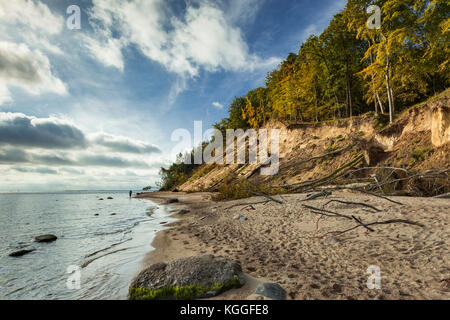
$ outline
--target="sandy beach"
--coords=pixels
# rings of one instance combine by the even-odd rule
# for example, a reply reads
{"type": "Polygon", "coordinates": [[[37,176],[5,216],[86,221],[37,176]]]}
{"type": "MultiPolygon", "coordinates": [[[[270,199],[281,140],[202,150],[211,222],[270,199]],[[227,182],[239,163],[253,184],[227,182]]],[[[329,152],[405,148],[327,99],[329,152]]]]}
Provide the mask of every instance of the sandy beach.
{"type": "Polygon", "coordinates": [[[229,291],[215,299],[250,299],[255,287],[261,282],[276,282],[286,290],[289,299],[299,300],[320,299],[347,300],[352,299],[450,299],[450,293],[450,236],[450,199],[394,197],[395,203],[370,195],[341,191],[320,199],[305,201],[306,195],[302,194],[275,196],[283,205],[262,197],[223,202],[213,202],[211,193],[153,193],[140,195],[165,206],[169,199],[178,199],[178,203],[170,204],[177,222],[171,224],[169,229],[158,233],[152,245],[156,249],[147,254],[145,265],[181,258],[206,254],[212,254],[231,259],[240,263],[247,277],[247,283],[242,289],[229,291]],[[369,276],[367,269],[371,266],[378,266],[381,272],[381,289],[368,290],[367,283],[369,276]],[[392,220],[399,222],[367,226],[367,224],[392,220]],[[340,235],[335,232],[356,228],[340,235]],[[349,218],[333,215],[335,213],[355,218],[349,218]],[[184,209],[190,213],[177,214],[184,209]]]}

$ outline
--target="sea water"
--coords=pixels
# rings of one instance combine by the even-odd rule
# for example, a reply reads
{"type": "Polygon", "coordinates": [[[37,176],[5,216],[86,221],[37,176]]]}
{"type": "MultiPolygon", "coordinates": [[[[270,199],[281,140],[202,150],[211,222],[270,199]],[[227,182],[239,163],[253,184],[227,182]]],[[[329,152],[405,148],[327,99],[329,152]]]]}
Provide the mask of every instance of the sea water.
{"type": "Polygon", "coordinates": [[[167,209],[148,200],[129,198],[128,191],[74,192],[27,194],[0,194],[0,299],[6,300],[17,299],[126,299],[130,283],[135,275],[144,268],[143,260],[146,254],[152,250],[151,244],[156,233],[164,228],[164,222],[173,222],[167,209]],[[58,237],[57,241],[50,243],[38,243],[34,241],[35,236],[53,234],[58,237]],[[36,249],[23,257],[10,257],[9,254],[22,249],[36,249]]]}

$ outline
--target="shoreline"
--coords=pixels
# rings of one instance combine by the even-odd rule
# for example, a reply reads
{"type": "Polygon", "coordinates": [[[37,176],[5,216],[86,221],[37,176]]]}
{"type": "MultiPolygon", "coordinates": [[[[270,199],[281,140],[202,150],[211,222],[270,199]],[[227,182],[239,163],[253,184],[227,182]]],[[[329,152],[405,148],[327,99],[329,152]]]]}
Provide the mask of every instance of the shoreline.
{"type": "Polygon", "coordinates": [[[143,265],[147,267],[152,264],[182,258],[207,254],[225,257],[240,263],[248,281],[243,288],[226,292],[215,299],[238,300],[249,299],[257,285],[262,282],[276,282],[286,290],[289,299],[300,300],[318,299],[329,300],[378,299],[450,299],[448,283],[450,276],[449,259],[450,236],[449,218],[450,200],[443,199],[395,197],[403,205],[394,205],[386,200],[365,195],[342,191],[334,193],[326,199],[317,199],[306,202],[299,202],[306,197],[300,194],[277,196],[276,199],[283,199],[283,206],[274,202],[244,206],[248,203],[257,203],[268,199],[261,197],[222,202],[211,201],[212,193],[183,193],[161,192],[141,194],[138,198],[151,200],[163,206],[168,206],[173,218],[178,220],[167,225],[168,229],[158,232],[152,243],[153,250],[146,255],[143,265]],[[362,227],[341,235],[325,236],[328,232],[347,229],[355,225],[355,221],[313,214],[302,204],[357,216],[365,223],[399,219],[416,222],[426,227],[399,223],[374,226],[371,232],[362,227]],[[373,265],[379,266],[382,274],[382,290],[367,289],[367,268],[373,265]],[[337,202],[327,203],[331,200],[365,203],[381,210],[376,212],[360,205],[350,205],[337,202]],[[236,220],[237,215],[246,217],[247,221],[236,220]],[[178,199],[177,203],[166,203],[170,199],[178,199]],[[180,210],[190,210],[185,214],[179,215],[180,210]]]}

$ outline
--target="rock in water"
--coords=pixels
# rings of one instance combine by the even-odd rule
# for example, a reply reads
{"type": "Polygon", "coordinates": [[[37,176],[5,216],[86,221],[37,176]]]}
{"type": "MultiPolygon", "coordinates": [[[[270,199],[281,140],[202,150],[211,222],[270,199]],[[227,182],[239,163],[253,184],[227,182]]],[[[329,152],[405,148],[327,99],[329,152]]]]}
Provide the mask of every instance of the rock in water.
{"type": "Polygon", "coordinates": [[[57,236],[49,234],[50,235],[43,235],[36,237],[35,236],[35,241],[38,242],[46,242],[44,243],[56,241],[58,239],[57,236]]]}
{"type": "Polygon", "coordinates": [[[12,257],[20,257],[32,252],[36,250],[34,249],[23,249],[25,250],[21,250],[14,252],[10,253],[9,256],[12,257]]]}
{"type": "Polygon", "coordinates": [[[286,300],[286,292],[279,284],[273,283],[264,283],[259,285],[256,289],[254,293],[254,295],[261,296],[274,300],[286,300]]]}
{"type": "Polygon", "coordinates": [[[133,300],[185,300],[198,299],[216,296],[223,292],[233,288],[238,288],[244,285],[245,281],[240,264],[227,259],[210,255],[206,255],[175,260],[168,263],[161,263],[155,264],[140,273],[133,281],[130,287],[129,298],[133,300]]]}

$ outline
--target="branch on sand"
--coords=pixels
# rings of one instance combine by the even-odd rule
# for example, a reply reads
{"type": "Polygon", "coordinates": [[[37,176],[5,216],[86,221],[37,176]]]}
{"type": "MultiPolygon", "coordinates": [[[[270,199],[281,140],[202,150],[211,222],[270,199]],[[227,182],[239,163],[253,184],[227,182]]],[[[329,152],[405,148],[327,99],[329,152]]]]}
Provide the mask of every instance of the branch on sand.
{"type": "MultiPolygon", "coordinates": [[[[364,227],[368,227],[378,225],[383,225],[399,223],[405,224],[418,226],[423,228],[425,227],[423,224],[416,222],[408,220],[400,219],[391,219],[393,220],[388,220],[379,222],[375,222],[367,224],[364,225],[364,227]]],[[[342,231],[331,232],[327,234],[341,235],[348,232],[352,231],[362,226],[362,225],[358,225],[352,228],[342,231]]]]}
{"type": "Polygon", "coordinates": [[[283,204],[285,203],[272,197],[262,192],[255,191],[246,189],[244,189],[245,191],[253,194],[257,196],[262,196],[266,198],[279,204],[283,204]]]}
{"type": "Polygon", "coordinates": [[[306,205],[301,205],[305,208],[309,209],[312,213],[321,215],[322,216],[343,218],[355,221],[358,225],[343,231],[336,231],[327,233],[327,234],[340,235],[344,233],[352,231],[360,227],[364,227],[371,232],[375,232],[375,230],[371,228],[371,226],[391,224],[396,223],[400,223],[419,226],[422,227],[426,227],[422,224],[417,222],[401,219],[395,219],[378,222],[367,223],[363,223],[361,219],[353,215],[349,216],[339,213],[324,209],[322,209],[306,205]]]}
{"type": "Polygon", "coordinates": [[[264,201],[249,203],[235,204],[225,209],[227,210],[237,207],[243,206],[243,207],[255,205],[260,204],[266,204],[272,201],[270,200],[266,200],[264,201]]]}
{"type": "Polygon", "coordinates": [[[381,212],[381,210],[375,207],[364,203],[358,202],[341,201],[341,200],[334,199],[329,201],[324,205],[324,207],[333,202],[337,202],[342,204],[353,205],[357,205],[366,207],[374,210],[377,212],[381,212]]]}

